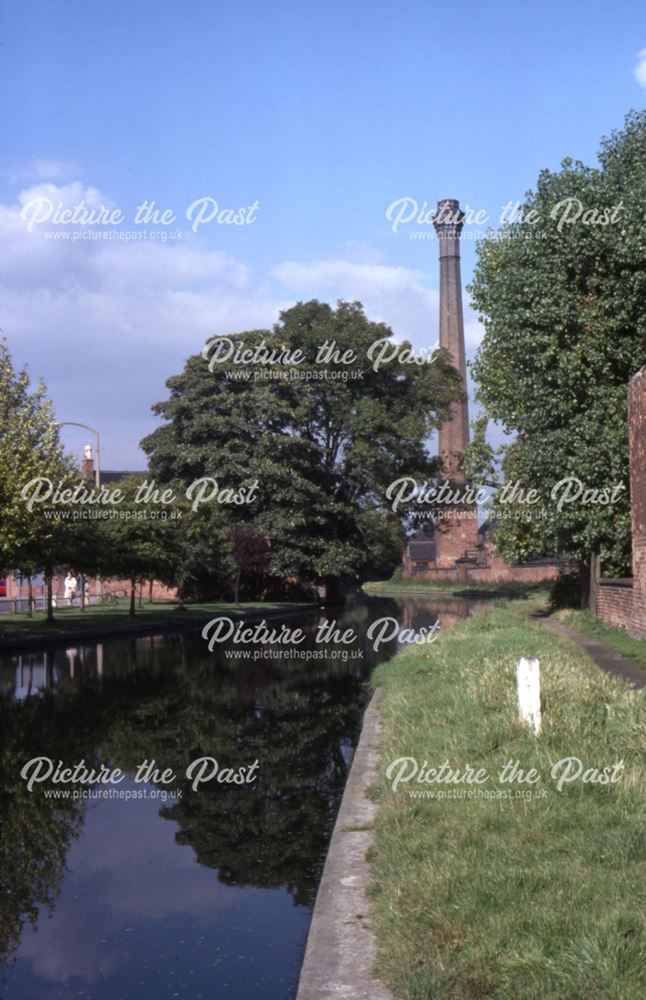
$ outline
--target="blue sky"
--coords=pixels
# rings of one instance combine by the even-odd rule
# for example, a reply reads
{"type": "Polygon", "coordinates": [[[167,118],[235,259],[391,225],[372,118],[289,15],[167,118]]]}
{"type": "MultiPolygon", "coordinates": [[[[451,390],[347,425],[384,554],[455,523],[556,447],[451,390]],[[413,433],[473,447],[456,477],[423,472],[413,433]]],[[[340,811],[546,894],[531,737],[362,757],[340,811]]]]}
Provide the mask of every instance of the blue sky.
{"type": "MultiPolygon", "coordinates": [[[[621,125],[626,111],[643,105],[645,91],[635,76],[639,52],[646,47],[646,8],[635,0],[628,0],[617,10],[597,0],[579,8],[561,3],[336,2],[163,2],[111,0],[16,0],[4,4],[0,18],[0,108],[4,125],[0,174],[0,321],[16,360],[45,379],[61,420],[78,420],[100,427],[105,467],[144,467],[138,439],[156,424],[148,407],[165,396],[164,382],[209,335],[271,324],[280,310],[300,298],[360,298],[372,318],[385,320],[420,347],[437,340],[437,243],[410,239],[411,224],[394,233],[384,213],[392,202],[405,196],[432,205],[443,196],[486,211],[494,223],[504,203],[522,198],[542,167],[556,168],[565,155],[593,163],[601,136],[621,125]],[[19,210],[33,198],[118,207],[129,221],[144,198],[174,212],[182,241],[74,243],[44,239],[45,221],[29,233],[19,210]],[[193,234],[184,212],[203,196],[215,199],[221,209],[259,205],[250,225],[204,224],[193,234]]],[[[475,317],[467,315],[467,352],[472,355],[480,334],[475,317]]],[[[468,281],[474,260],[472,242],[463,248],[463,278],[468,281]]],[[[68,438],[77,451],[82,435],[68,438]]]]}

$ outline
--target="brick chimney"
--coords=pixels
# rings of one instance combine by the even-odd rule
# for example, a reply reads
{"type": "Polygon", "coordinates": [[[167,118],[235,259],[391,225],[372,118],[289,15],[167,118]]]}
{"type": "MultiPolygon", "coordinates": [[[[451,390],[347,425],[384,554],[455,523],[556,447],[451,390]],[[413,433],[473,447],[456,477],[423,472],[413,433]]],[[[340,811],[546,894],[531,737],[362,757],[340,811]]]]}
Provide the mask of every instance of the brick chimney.
{"type": "Polygon", "coordinates": [[[95,477],[94,470],[94,462],[92,452],[92,446],[87,443],[84,447],[83,459],[81,465],[82,474],[84,478],[93,481],[95,477]]]}
{"type": "MultiPolygon", "coordinates": [[[[434,225],[439,241],[440,275],[440,345],[451,354],[454,366],[462,376],[463,385],[466,392],[466,367],[460,263],[460,235],[463,225],[464,216],[456,199],[442,199],[438,204],[434,219],[434,225]]],[[[459,468],[460,457],[469,441],[468,405],[466,401],[452,404],[452,420],[442,425],[439,431],[439,454],[442,459],[446,478],[464,483],[464,475],[459,468]]]]}
{"type": "MultiPolygon", "coordinates": [[[[460,238],[464,217],[457,199],[439,200],[434,219],[434,227],[438,236],[440,267],[440,346],[446,349],[452,357],[453,365],[461,375],[463,387],[466,393],[466,365],[460,265],[460,238]]],[[[436,551],[436,564],[438,568],[455,568],[456,561],[470,556],[479,544],[477,510],[473,505],[458,504],[452,507],[442,506],[440,512],[444,519],[435,533],[436,551]]],[[[466,485],[466,478],[460,467],[461,456],[469,440],[468,404],[466,400],[454,403],[451,408],[452,418],[441,426],[439,432],[439,452],[444,468],[444,477],[456,484],[466,485]]]]}

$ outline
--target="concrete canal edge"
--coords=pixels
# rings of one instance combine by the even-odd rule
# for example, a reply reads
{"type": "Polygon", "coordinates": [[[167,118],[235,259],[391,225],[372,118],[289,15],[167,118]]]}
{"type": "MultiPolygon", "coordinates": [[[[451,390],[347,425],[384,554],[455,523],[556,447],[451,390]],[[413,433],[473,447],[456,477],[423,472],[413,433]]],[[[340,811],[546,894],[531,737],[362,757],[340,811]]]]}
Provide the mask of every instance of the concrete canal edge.
{"type": "Polygon", "coordinates": [[[356,749],[332,836],[312,917],[296,1000],[318,1000],[334,996],[356,1000],[393,1000],[392,993],[372,975],[376,948],[371,926],[370,907],[367,891],[370,878],[370,867],[365,855],[372,842],[377,805],[366,797],[366,790],[376,779],[378,774],[381,721],[378,709],[380,691],[376,691],[365,711],[360,739],[356,749]]]}

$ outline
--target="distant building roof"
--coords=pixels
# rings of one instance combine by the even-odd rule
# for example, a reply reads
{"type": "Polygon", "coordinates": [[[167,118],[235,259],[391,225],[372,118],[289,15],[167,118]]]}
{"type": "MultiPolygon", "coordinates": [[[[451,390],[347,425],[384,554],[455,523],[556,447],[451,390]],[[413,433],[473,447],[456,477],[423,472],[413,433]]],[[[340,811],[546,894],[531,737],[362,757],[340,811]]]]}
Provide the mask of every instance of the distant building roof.
{"type": "Polygon", "coordinates": [[[140,476],[146,474],[144,470],[131,471],[105,470],[100,470],[100,477],[101,483],[114,483],[120,481],[125,478],[133,475],[140,476]]]}

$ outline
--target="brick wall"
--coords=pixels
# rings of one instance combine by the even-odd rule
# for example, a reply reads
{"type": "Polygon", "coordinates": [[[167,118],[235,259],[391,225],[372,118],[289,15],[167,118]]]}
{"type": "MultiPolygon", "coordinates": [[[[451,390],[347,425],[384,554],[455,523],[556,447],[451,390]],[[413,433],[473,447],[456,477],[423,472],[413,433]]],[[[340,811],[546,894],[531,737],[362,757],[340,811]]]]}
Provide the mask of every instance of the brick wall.
{"type": "Polygon", "coordinates": [[[469,568],[468,573],[468,580],[472,582],[481,582],[498,583],[511,582],[530,583],[551,582],[558,577],[561,567],[561,563],[520,564],[516,565],[506,563],[498,557],[493,557],[488,566],[483,568],[469,568]]]}
{"type": "Polygon", "coordinates": [[[403,578],[412,580],[455,583],[495,583],[514,582],[529,583],[550,582],[556,579],[562,567],[562,563],[550,562],[521,565],[514,565],[507,563],[492,552],[490,543],[487,543],[486,566],[480,567],[466,564],[443,567],[432,566],[424,570],[415,570],[413,562],[406,553],[403,563],[403,578]]]}
{"type": "Polygon", "coordinates": [[[632,620],[629,626],[630,633],[636,637],[646,638],[646,365],[632,380],[629,386],[628,398],[632,518],[633,576],[634,582],[632,620]]]}
{"type": "Polygon", "coordinates": [[[615,581],[601,580],[597,586],[596,607],[596,615],[606,622],[623,628],[630,631],[633,623],[633,589],[631,580],[621,580],[615,581]]]}
{"type": "Polygon", "coordinates": [[[632,550],[633,580],[600,580],[597,592],[596,613],[602,620],[625,629],[634,637],[646,639],[646,365],[630,382],[628,390],[628,420],[630,455],[630,476],[632,519],[632,550]]]}
{"type": "Polygon", "coordinates": [[[441,510],[441,519],[435,535],[436,551],[436,564],[439,569],[454,569],[455,561],[463,557],[466,550],[475,549],[481,540],[478,534],[478,512],[475,506],[468,507],[448,506],[441,510]]]}
{"type": "MultiPolygon", "coordinates": [[[[111,592],[119,596],[130,596],[130,582],[125,579],[113,579],[103,578],[99,587],[96,580],[91,577],[86,577],[86,595],[95,596],[101,589],[101,593],[111,592]]],[[[9,573],[7,577],[7,597],[11,599],[27,599],[29,590],[28,584],[24,579],[21,585],[15,574],[9,573]]],[[[170,588],[158,581],[154,581],[152,596],[154,600],[176,599],[177,593],[176,588],[170,588]]],[[[58,600],[63,598],[65,587],[65,574],[55,574],[52,581],[52,593],[58,600]]],[[[44,584],[33,584],[32,593],[34,598],[41,598],[46,596],[46,590],[44,584]]],[[[150,591],[149,581],[143,584],[143,592],[144,600],[148,598],[150,591]]],[[[80,577],[77,573],[77,583],[80,588],[80,577]]],[[[80,598],[80,591],[77,591],[77,605],[80,598]]],[[[139,584],[136,592],[139,594],[139,584]]]]}

